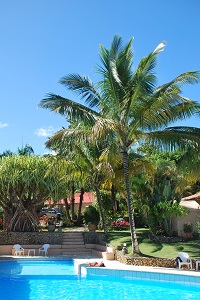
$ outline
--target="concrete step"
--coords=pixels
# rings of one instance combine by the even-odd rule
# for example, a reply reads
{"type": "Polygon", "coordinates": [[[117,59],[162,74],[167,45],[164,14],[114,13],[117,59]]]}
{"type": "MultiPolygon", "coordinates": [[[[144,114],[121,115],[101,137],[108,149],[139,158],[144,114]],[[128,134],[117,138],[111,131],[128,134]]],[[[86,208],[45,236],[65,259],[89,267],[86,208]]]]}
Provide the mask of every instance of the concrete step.
{"type": "Polygon", "coordinates": [[[86,254],[90,254],[91,252],[91,250],[86,248],[84,242],[83,236],[81,232],[67,232],[62,234],[62,243],[61,247],[62,255],[67,255],[86,254]]]}
{"type": "Polygon", "coordinates": [[[63,235],[61,236],[83,236],[83,234],[79,232],[66,232],[61,234],[63,235]]]}
{"type": "Polygon", "coordinates": [[[66,238],[67,237],[63,238],[62,239],[63,243],[65,241],[83,241],[83,238],[79,237],[78,238],[74,237],[70,237],[66,238]]]}
{"type": "Polygon", "coordinates": [[[68,246],[72,245],[70,246],[77,245],[84,245],[84,242],[82,241],[74,241],[76,242],[72,241],[73,242],[69,241],[65,241],[67,242],[63,242],[62,245],[70,245],[68,246]]]}

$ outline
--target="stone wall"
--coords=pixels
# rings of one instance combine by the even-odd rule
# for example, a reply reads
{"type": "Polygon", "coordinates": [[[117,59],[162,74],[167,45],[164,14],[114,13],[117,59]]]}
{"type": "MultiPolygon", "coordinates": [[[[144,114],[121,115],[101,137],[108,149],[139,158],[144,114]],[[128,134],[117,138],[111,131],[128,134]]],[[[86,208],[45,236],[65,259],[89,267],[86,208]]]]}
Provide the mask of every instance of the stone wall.
{"type": "Polygon", "coordinates": [[[87,244],[91,244],[106,245],[106,237],[104,233],[100,232],[96,232],[90,231],[92,232],[83,232],[84,243],[87,244]]]}
{"type": "MultiPolygon", "coordinates": [[[[0,232],[0,245],[12,245],[18,243],[23,245],[27,245],[31,244],[32,245],[43,244],[48,243],[52,245],[55,244],[61,244],[62,242],[62,232],[0,232]]],[[[106,241],[105,234],[100,232],[83,232],[84,243],[87,244],[91,244],[106,245],[106,241]]]]}
{"type": "MultiPolygon", "coordinates": [[[[116,250],[115,259],[116,260],[124,264],[128,265],[141,266],[160,267],[173,268],[177,268],[176,258],[159,258],[153,257],[155,258],[145,257],[131,257],[127,255],[122,254],[122,252],[116,250]]],[[[194,260],[192,260],[193,268],[195,268],[195,265],[196,261],[194,260]]],[[[187,265],[185,268],[187,269],[187,265]]]]}
{"type": "Polygon", "coordinates": [[[0,232],[0,245],[12,245],[17,243],[23,245],[37,245],[44,244],[48,243],[52,245],[57,244],[61,244],[62,242],[62,233],[60,232],[0,232]]]}

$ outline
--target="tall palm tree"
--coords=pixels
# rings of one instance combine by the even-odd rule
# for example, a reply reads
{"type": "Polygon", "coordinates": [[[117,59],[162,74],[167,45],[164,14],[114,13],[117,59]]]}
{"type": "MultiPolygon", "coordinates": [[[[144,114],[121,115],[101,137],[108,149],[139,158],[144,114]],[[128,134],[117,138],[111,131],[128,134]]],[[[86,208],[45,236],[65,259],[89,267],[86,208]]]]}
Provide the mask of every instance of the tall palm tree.
{"type": "MultiPolygon", "coordinates": [[[[101,138],[106,136],[114,138],[118,146],[118,150],[123,157],[124,174],[130,223],[130,229],[132,241],[132,251],[139,253],[139,248],[135,229],[130,188],[128,161],[128,153],[132,146],[137,145],[148,139],[152,143],[156,143],[157,147],[168,149],[174,149],[181,146],[184,150],[186,144],[190,144],[199,149],[200,145],[200,129],[181,127],[164,128],[171,125],[175,121],[185,119],[195,114],[200,115],[200,105],[192,100],[181,96],[181,87],[186,84],[191,84],[198,83],[200,79],[199,73],[195,71],[189,71],[178,76],[169,82],[157,87],[156,84],[156,77],[154,73],[158,54],[164,49],[165,43],[163,42],[158,45],[155,50],[141,60],[135,70],[132,70],[133,58],[132,43],[132,39],[124,46],[122,42],[122,38],[118,36],[114,36],[110,50],[100,45],[100,59],[101,65],[97,65],[97,72],[101,75],[101,80],[94,85],[88,77],[77,74],[71,74],[60,79],[60,83],[79,95],[81,99],[85,101],[85,105],[51,93],[40,102],[39,106],[61,114],[65,116],[70,123],[82,121],[85,125],[91,128],[91,132],[94,138],[101,138]]],[[[60,139],[68,138],[74,134],[73,130],[70,132],[63,129],[60,133],[60,139]]],[[[81,129],[78,135],[82,138],[88,137],[81,129]]],[[[78,133],[76,129],[76,137],[78,133]]]]}

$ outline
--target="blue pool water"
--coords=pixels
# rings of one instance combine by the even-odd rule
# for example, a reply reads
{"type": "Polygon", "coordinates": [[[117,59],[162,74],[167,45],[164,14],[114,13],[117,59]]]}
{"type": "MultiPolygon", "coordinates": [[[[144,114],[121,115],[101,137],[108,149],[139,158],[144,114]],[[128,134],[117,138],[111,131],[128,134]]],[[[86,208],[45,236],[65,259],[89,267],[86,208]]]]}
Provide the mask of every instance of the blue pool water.
{"type": "Polygon", "coordinates": [[[77,274],[72,260],[66,261],[33,261],[0,262],[0,300],[48,300],[52,299],[57,300],[99,300],[103,299],[110,300],[128,299],[141,300],[176,300],[200,300],[200,287],[196,286],[171,283],[172,282],[163,282],[131,279],[127,278],[100,276],[82,276],[77,274]]]}

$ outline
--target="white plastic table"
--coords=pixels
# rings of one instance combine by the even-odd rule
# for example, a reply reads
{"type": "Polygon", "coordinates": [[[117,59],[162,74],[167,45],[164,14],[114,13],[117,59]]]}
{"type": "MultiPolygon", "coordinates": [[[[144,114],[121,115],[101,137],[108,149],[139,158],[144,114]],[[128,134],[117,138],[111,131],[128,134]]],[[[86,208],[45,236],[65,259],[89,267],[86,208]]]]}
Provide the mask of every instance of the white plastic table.
{"type": "Polygon", "coordinates": [[[28,252],[28,256],[32,254],[30,253],[33,252],[34,257],[35,255],[35,249],[29,249],[28,252]]]}

